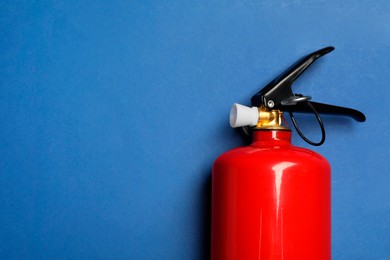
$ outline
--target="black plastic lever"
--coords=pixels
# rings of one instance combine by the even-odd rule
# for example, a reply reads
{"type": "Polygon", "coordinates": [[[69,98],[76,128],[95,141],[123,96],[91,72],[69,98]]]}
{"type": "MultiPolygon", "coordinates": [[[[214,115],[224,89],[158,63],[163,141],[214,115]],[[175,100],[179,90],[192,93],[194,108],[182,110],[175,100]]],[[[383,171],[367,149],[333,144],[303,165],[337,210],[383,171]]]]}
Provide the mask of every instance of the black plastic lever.
{"type": "Polygon", "coordinates": [[[329,47],[324,48],[307,55],[296,62],[281,74],[273,80],[251,98],[252,106],[260,106],[262,105],[268,108],[277,109],[281,109],[282,101],[287,99],[294,95],[291,88],[292,83],[315,61],[322,56],[334,50],[334,47],[329,46],[329,47]]]}

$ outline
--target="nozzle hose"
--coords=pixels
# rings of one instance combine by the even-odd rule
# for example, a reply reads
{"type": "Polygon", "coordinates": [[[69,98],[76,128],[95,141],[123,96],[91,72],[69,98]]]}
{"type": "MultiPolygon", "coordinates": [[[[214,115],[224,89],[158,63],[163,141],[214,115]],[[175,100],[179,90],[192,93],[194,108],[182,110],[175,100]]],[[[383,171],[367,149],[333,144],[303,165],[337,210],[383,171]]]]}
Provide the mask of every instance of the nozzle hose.
{"type": "Polygon", "coordinates": [[[323,144],[325,142],[326,136],[324,125],[322,120],[319,114],[315,108],[311,103],[310,101],[302,102],[305,104],[310,108],[316,117],[321,129],[321,132],[322,136],[320,141],[316,143],[307,138],[302,132],[296,122],[296,120],[294,116],[292,111],[289,111],[289,113],[290,117],[295,129],[302,139],[311,145],[315,146],[319,146],[323,144]]]}

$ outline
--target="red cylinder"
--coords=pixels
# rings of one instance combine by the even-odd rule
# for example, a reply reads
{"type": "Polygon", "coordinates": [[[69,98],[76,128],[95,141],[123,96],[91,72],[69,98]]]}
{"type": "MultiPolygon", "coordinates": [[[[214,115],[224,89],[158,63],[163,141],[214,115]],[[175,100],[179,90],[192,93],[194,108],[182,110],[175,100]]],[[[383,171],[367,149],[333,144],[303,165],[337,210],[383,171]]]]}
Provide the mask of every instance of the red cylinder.
{"type": "Polygon", "coordinates": [[[233,149],[220,156],[214,163],[212,177],[212,225],[211,260],[240,260],[263,259],[282,260],[297,259],[301,260],[312,259],[331,259],[331,218],[330,183],[331,179],[330,166],[326,159],[320,155],[310,150],[293,146],[291,142],[291,130],[258,130],[253,132],[253,141],[250,146],[233,149]]]}

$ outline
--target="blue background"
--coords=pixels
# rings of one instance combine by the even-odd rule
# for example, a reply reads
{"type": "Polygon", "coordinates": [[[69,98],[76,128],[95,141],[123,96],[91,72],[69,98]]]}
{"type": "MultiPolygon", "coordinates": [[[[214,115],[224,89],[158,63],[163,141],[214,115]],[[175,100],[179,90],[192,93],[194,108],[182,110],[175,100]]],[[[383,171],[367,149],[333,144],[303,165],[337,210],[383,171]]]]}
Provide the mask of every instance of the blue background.
{"type": "MultiPolygon", "coordinates": [[[[267,1],[137,1],[3,1],[0,5],[0,84],[0,259],[206,259],[209,253],[210,211],[210,178],[212,163],[224,151],[245,143],[240,133],[229,128],[228,117],[231,104],[237,102],[248,104],[252,95],[297,59],[317,49],[330,45],[337,49],[314,64],[294,85],[294,91],[313,96],[313,100],[361,109],[367,116],[367,122],[362,124],[347,118],[324,117],[327,133],[327,143],[319,148],[310,147],[295,134],[294,143],[315,150],[327,157],[333,168],[332,191],[333,259],[390,259],[390,181],[388,148],[390,144],[388,113],[389,108],[390,2],[386,0],[374,1],[267,1]]],[[[319,139],[319,130],[312,116],[302,116],[301,121],[305,132],[314,139],[319,139]]]]}

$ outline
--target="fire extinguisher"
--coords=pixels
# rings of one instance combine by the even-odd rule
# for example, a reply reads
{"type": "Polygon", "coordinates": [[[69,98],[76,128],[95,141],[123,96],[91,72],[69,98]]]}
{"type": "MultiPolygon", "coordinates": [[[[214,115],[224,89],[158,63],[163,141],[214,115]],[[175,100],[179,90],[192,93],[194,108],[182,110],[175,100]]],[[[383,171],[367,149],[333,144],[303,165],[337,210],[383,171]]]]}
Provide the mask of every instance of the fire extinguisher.
{"type": "Polygon", "coordinates": [[[251,98],[251,108],[234,103],[230,116],[230,123],[233,128],[242,127],[245,133],[252,136],[252,142],[249,146],[233,149],[221,155],[214,163],[212,175],[212,217],[211,260],[250,260],[254,259],[275,260],[289,260],[293,259],[308,260],[331,259],[331,169],[327,160],[316,152],[291,145],[291,130],[283,124],[283,112],[289,112],[292,123],[300,136],[308,143],[317,146],[321,145],[325,140],[325,129],[319,114],[328,114],[348,116],[360,122],[365,121],[365,115],[357,110],[309,101],[312,97],[299,94],[293,94],[291,85],[316,59],[332,51],[334,47],[326,47],[303,57],[263,88],[251,98]],[[316,116],[323,136],[319,142],[314,142],[305,137],[298,126],[293,114],[294,112],[312,113],[316,116]]]}

